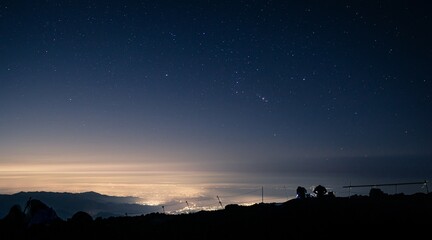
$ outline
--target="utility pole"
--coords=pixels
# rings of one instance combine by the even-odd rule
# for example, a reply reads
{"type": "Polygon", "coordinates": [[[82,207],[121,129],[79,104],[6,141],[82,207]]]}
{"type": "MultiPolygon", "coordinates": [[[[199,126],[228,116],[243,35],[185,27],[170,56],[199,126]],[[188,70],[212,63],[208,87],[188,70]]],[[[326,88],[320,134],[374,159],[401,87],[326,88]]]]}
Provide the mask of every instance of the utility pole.
{"type": "Polygon", "coordinates": [[[263,185],[262,188],[262,204],[264,201],[264,194],[263,185]]]}
{"type": "Polygon", "coordinates": [[[165,211],[164,206],[162,206],[163,214],[165,214],[165,211]]]}

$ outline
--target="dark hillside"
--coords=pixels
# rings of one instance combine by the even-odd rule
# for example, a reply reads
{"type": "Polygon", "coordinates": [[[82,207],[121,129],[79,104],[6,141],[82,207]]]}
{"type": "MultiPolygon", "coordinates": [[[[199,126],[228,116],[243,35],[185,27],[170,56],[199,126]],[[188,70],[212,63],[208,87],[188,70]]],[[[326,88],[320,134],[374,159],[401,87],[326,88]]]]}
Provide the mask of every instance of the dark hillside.
{"type": "Polygon", "coordinates": [[[397,237],[407,234],[411,236],[421,236],[431,223],[432,209],[432,194],[417,194],[413,195],[389,195],[378,197],[354,196],[350,198],[340,198],[332,197],[297,199],[280,204],[258,204],[251,206],[228,205],[224,210],[178,215],[168,215],[156,213],[133,217],[113,217],[104,219],[100,218],[93,220],[81,212],[75,218],[68,221],[58,221],[45,226],[33,226],[29,228],[17,225],[7,219],[3,219],[0,225],[1,239],[78,239],[84,237],[96,239],[243,239],[261,236],[267,239],[284,239],[320,237],[334,237],[341,238],[346,236],[367,237],[397,237]]]}

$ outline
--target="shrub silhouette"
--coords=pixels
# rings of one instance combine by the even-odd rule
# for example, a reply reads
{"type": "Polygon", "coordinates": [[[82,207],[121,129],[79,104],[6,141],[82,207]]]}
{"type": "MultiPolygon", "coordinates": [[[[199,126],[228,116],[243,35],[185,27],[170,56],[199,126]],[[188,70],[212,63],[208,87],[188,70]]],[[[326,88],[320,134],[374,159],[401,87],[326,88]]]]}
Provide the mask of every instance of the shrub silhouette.
{"type": "Polygon", "coordinates": [[[374,198],[381,198],[387,195],[379,188],[371,188],[369,192],[369,197],[374,198]]]}
{"type": "Polygon", "coordinates": [[[21,206],[16,204],[17,205],[12,206],[8,213],[4,219],[7,221],[14,223],[19,224],[23,223],[25,219],[25,216],[21,208],[21,206]]]}
{"type": "Polygon", "coordinates": [[[74,224],[81,225],[85,225],[89,224],[93,222],[93,219],[91,215],[83,211],[79,211],[75,213],[69,221],[74,224]]]}

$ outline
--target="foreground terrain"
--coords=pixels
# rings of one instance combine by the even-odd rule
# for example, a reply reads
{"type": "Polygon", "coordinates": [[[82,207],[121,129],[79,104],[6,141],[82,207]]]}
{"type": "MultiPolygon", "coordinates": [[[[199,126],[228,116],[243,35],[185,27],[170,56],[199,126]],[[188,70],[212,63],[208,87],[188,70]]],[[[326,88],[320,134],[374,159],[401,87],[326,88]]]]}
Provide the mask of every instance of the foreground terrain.
{"type": "Polygon", "coordinates": [[[132,217],[117,217],[92,219],[88,214],[81,212],[66,220],[58,220],[43,224],[26,225],[23,220],[9,215],[0,221],[0,239],[158,239],[241,239],[262,237],[266,239],[322,238],[383,237],[400,237],[406,235],[411,237],[427,235],[432,222],[432,194],[419,193],[412,195],[389,195],[372,197],[362,196],[354,196],[347,198],[331,197],[296,199],[280,204],[258,204],[250,206],[227,205],[224,210],[192,213],[193,214],[171,215],[156,213],[132,217]]]}

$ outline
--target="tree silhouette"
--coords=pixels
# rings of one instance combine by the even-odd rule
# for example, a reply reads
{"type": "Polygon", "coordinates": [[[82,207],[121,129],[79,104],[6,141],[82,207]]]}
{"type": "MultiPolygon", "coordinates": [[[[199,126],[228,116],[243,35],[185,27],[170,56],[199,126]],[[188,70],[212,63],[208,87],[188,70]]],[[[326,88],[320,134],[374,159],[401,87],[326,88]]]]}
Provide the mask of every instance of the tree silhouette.
{"type": "Polygon", "coordinates": [[[302,187],[303,186],[298,186],[296,192],[297,194],[297,198],[302,199],[306,198],[306,194],[307,192],[306,188],[302,187]]]}
{"type": "Polygon", "coordinates": [[[316,195],[319,198],[323,197],[327,192],[327,190],[324,186],[320,185],[319,185],[315,187],[313,191],[316,195]]]}

